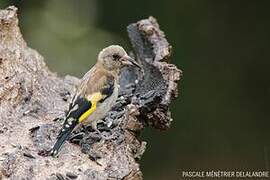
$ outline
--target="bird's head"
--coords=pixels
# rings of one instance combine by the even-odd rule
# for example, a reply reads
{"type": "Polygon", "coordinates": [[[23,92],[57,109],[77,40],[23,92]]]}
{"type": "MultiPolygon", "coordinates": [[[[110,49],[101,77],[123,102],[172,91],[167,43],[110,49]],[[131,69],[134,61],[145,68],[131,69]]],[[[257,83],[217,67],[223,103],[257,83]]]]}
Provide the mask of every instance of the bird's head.
{"type": "Polygon", "coordinates": [[[125,66],[129,65],[133,65],[139,67],[137,68],[141,68],[140,65],[137,64],[126,52],[121,46],[116,45],[112,45],[105,48],[99,53],[97,62],[102,65],[105,69],[112,71],[114,70],[118,70],[125,66]]]}

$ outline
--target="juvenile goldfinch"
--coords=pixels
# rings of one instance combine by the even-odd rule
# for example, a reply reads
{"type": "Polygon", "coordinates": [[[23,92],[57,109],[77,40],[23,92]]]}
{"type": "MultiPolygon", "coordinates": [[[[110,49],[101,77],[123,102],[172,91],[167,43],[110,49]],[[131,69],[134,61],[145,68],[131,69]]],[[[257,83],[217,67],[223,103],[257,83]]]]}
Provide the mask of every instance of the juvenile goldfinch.
{"type": "Polygon", "coordinates": [[[103,118],[115,103],[118,96],[119,88],[119,74],[121,68],[127,65],[134,65],[140,68],[140,67],[126,52],[121,46],[116,45],[112,45],[105,48],[99,53],[96,64],[84,75],[81,82],[78,86],[75,94],[69,106],[69,109],[67,114],[61,131],[58,136],[57,140],[53,147],[51,151],[51,156],[56,156],[64,142],[68,139],[71,133],[74,129],[78,127],[82,124],[85,125],[91,123],[95,130],[96,128],[96,121],[103,118]]]}

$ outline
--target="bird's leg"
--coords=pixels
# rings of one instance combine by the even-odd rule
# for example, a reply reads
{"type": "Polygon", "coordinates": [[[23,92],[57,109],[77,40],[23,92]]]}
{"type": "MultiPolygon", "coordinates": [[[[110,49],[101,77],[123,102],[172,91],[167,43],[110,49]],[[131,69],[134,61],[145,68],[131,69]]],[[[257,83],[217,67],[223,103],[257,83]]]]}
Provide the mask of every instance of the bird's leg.
{"type": "Polygon", "coordinates": [[[99,134],[102,138],[107,138],[103,136],[102,131],[101,133],[97,127],[97,121],[93,121],[95,122],[92,122],[92,126],[93,130],[99,134]]]}
{"type": "Polygon", "coordinates": [[[91,126],[96,133],[97,131],[100,135],[101,132],[98,130],[97,125],[97,121],[93,121],[91,125],[91,126]]]}
{"type": "Polygon", "coordinates": [[[110,135],[109,137],[104,136],[101,131],[97,128],[97,121],[93,121],[95,122],[92,122],[92,127],[94,130],[94,131],[98,133],[102,139],[109,140],[111,139],[110,135]]]}
{"type": "Polygon", "coordinates": [[[87,126],[86,126],[83,124],[79,125],[81,126],[81,131],[82,129],[85,133],[87,130],[87,126]]]}

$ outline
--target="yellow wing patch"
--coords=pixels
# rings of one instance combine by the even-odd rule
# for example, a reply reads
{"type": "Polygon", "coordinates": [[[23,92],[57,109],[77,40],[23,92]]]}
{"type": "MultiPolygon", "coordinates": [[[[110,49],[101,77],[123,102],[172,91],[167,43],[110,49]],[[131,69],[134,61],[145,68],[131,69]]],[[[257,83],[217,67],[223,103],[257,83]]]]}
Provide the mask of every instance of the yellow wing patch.
{"type": "Polygon", "coordinates": [[[84,121],[86,118],[96,110],[96,102],[94,105],[93,103],[90,109],[89,109],[84,113],[80,116],[79,121],[80,123],[84,121]]]}
{"type": "Polygon", "coordinates": [[[87,97],[88,101],[92,102],[91,103],[91,108],[90,108],[80,116],[79,120],[80,124],[82,122],[90,115],[96,110],[96,106],[99,101],[103,98],[102,94],[99,92],[95,93],[94,93],[88,96],[87,97]]]}

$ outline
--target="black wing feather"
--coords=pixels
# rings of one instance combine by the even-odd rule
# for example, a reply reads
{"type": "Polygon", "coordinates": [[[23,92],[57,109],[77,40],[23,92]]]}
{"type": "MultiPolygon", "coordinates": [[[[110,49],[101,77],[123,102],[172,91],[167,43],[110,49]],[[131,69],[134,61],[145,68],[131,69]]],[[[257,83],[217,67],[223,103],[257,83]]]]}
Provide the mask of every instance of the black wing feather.
{"type": "Polygon", "coordinates": [[[115,82],[113,77],[111,76],[109,76],[107,80],[107,85],[101,89],[102,96],[103,94],[104,96],[104,98],[99,102],[102,102],[113,94],[114,90],[114,82],[115,82]]]}
{"type": "Polygon", "coordinates": [[[87,99],[80,97],[79,97],[70,105],[69,110],[69,112],[63,125],[62,129],[59,134],[56,142],[51,151],[52,156],[56,156],[58,153],[61,147],[64,143],[69,137],[71,133],[76,126],[79,122],[79,117],[86,111],[91,108],[92,104],[87,99]],[[74,108],[77,106],[79,108],[74,108]]]}
{"type": "Polygon", "coordinates": [[[79,119],[80,116],[89,109],[90,109],[92,105],[90,101],[89,102],[86,98],[80,97],[78,97],[73,104],[69,110],[68,116],[67,118],[71,117],[75,119],[79,119]],[[76,109],[74,109],[76,105],[77,106],[79,107],[76,109]]]}
{"type": "MultiPolygon", "coordinates": [[[[69,110],[66,116],[67,116],[63,125],[63,127],[61,131],[58,136],[57,140],[51,151],[52,156],[56,156],[58,153],[61,147],[64,143],[69,137],[74,128],[76,127],[79,122],[79,119],[81,115],[89,109],[90,109],[92,105],[90,101],[89,102],[86,98],[79,96],[73,98],[72,102],[69,106],[69,110]]],[[[100,91],[103,96],[103,99],[99,102],[101,103],[102,102],[113,94],[114,90],[114,85],[115,81],[113,76],[109,76],[107,79],[106,87],[105,85],[100,91]]]]}

